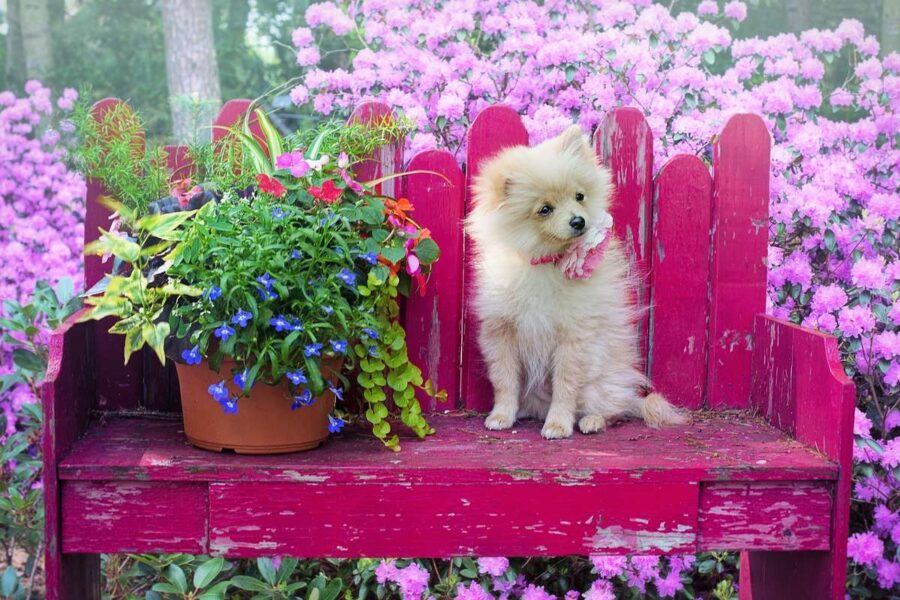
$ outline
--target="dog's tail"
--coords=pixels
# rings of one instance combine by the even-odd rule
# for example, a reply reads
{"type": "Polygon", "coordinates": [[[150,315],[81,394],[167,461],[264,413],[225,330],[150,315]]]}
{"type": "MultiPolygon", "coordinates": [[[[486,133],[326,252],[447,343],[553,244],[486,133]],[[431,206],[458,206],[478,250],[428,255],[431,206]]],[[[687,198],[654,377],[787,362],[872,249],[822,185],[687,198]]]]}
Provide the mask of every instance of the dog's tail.
{"type": "Polygon", "coordinates": [[[664,425],[672,425],[683,424],[688,421],[688,415],[682,410],[672,405],[659,393],[653,392],[642,398],[641,409],[641,416],[647,425],[651,427],[657,428],[664,425]]]}

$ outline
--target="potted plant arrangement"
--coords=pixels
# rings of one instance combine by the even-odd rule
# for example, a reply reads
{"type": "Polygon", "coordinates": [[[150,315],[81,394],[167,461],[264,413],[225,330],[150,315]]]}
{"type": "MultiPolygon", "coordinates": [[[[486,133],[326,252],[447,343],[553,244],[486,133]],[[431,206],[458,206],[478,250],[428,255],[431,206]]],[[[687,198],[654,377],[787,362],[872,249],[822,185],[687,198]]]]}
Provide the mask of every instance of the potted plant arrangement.
{"type": "Polygon", "coordinates": [[[371,125],[326,124],[316,130],[282,138],[262,111],[256,110],[262,140],[252,134],[247,121],[214,145],[192,147],[193,173],[171,185],[168,196],[158,199],[161,160],[142,156],[131,165],[127,127],[116,124],[117,136],[103,135],[120,116],[111,111],[99,120],[82,118],[84,168],[91,177],[100,178],[113,198],[103,198],[114,212],[113,225],[85,250],[114,260],[112,272],[87,293],[87,319],[116,318],[110,331],[125,335],[125,357],[148,345],[164,363],[167,355],[176,362],[187,438],[197,446],[218,450],[226,448],[243,453],[276,453],[314,448],[342,427],[348,412],[341,402],[351,390],[361,392],[361,410],[376,436],[394,450],[400,442],[389,421],[397,417],[421,438],[431,433],[416,397],[417,390],[443,397],[408,359],[405,333],[398,320],[398,296],[424,288],[430,267],[440,253],[430,234],[413,220],[411,201],[376,195],[373,182],[355,181],[352,167],[379,146],[403,134],[403,124],[395,119],[371,125]],[[142,178],[133,179],[125,172],[142,171],[142,178]]]}

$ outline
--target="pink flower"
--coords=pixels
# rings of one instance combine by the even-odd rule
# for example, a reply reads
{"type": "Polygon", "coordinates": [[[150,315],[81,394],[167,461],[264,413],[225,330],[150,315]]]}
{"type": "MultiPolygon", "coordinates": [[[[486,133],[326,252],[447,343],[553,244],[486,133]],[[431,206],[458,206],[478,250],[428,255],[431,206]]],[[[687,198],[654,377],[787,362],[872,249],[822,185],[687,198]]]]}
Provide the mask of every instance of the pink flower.
{"type": "Polygon", "coordinates": [[[477,559],[479,572],[485,574],[497,577],[504,575],[509,567],[508,559],[503,557],[481,557],[477,559]]]}
{"type": "Polygon", "coordinates": [[[844,89],[838,89],[831,93],[830,100],[831,105],[837,108],[851,106],[853,102],[853,95],[848,91],[844,89]]]}
{"type": "Polygon", "coordinates": [[[883,588],[887,590],[896,589],[897,584],[900,584],[900,562],[890,561],[880,557],[876,562],[876,572],[879,584],[883,588]]]}
{"type": "Polygon", "coordinates": [[[456,600],[493,600],[494,596],[479,585],[477,581],[471,581],[468,586],[466,586],[460,583],[457,587],[456,594],[456,600]]]}
{"type": "Polygon", "coordinates": [[[726,4],[723,11],[724,15],[741,23],[747,16],[747,7],[742,1],[735,0],[726,4]]]}
{"type": "Polygon", "coordinates": [[[884,261],[880,259],[873,259],[861,258],[851,267],[851,280],[857,286],[864,289],[876,290],[885,287],[884,261]]]}
{"type": "Polygon", "coordinates": [[[856,306],[854,307],[846,307],[840,311],[838,318],[838,324],[843,334],[848,337],[856,337],[871,330],[875,324],[875,318],[870,309],[865,306],[856,306]]]}
{"type": "Polygon", "coordinates": [[[857,563],[864,566],[873,566],[876,560],[882,557],[884,550],[884,546],[882,540],[876,535],[872,533],[866,532],[864,533],[857,533],[850,536],[848,542],[848,555],[857,563]]]}
{"type": "Polygon", "coordinates": [[[521,600],[557,600],[554,596],[550,594],[542,587],[533,584],[529,584],[522,593],[521,600]]]}
{"type": "Polygon", "coordinates": [[[701,16],[715,16],[718,12],[718,5],[716,0],[704,0],[697,6],[697,14],[701,16]]]}
{"type": "Polygon", "coordinates": [[[415,275],[419,274],[420,270],[420,262],[416,255],[412,254],[408,254],[406,258],[406,268],[407,272],[411,275],[415,275]]]}
{"type": "Polygon", "coordinates": [[[606,578],[611,578],[616,577],[622,574],[626,567],[627,561],[626,557],[619,556],[593,555],[590,559],[595,569],[600,576],[606,578]]]}
{"type": "Polygon", "coordinates": [[[305,176],[310,171],[310,165],[304,158],[303,151],[294,151],[277,156],[275,164],[277,169],[283,169],[290,170],[292,176],[297,178],[305,176]]]}
{"type": "Polygon", "coordinates": [[[584,594],[584,600],[616,600],[612,583],[605,580],[597,580],[592,584],[590,589],[584,594]]]}
{"type": "Polygon", "coordinates": [[[844,307],[848,300],[846,292],[839,286],[835,284],[830,284],[819,288],[814,292],[811,304],[813,312],[817,314],[834,312],[844,307]]]}

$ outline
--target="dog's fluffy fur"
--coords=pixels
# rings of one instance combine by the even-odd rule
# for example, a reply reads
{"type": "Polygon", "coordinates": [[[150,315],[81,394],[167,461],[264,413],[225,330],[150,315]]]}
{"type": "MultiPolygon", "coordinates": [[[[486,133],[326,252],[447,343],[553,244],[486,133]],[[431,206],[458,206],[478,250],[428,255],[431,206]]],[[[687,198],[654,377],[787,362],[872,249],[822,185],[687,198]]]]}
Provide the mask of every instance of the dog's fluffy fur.
{"type": "Polygon", "coordinates": [[[490,429],[507,429],[521,416],[544,419],[542,434],[546,439],[570,437],[576,422],[582,433],[602,431],[609,423],[623,416],[641,417],[650,427],[684,422],[684,415],[658,394],[642,395],[649,383],[640,370],[640,354],[628,264],[619,241],[611,240],[600,264],[589,279],[567,279],[554,264],[531,265],[531,259],[560,253],[577,240],[578,233],[569,225],[573,217],[584,217],[586,232],[607,209],[613,188],[609,172],[599,165],[585,135],[574,125],[561,135],[532,148],[513,146],[483,165],[474,185],[475,205],[467,220],[467,233],[475,243],[477,283],[476,310],[480,321],[479,342],[495,392],[494,407],[484,424],[490,429]],[[553,208],[549,215],[539,214],[545,204],[553,208]]]}

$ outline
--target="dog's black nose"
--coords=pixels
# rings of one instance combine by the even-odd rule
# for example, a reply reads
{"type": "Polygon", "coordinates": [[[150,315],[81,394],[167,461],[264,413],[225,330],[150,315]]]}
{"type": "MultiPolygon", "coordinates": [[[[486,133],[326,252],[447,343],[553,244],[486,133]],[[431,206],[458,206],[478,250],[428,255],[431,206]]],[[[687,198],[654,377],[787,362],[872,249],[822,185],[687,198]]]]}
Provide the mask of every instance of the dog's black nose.
{"type": "Polygon", "coordinates": [[[583,217],[579,216],[576,216],[571,219],[569,223],[572,228],[576,231],[580,231],[584,229],[585,225],[585,221],[583,217]]]}

